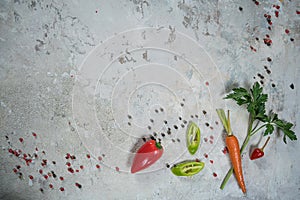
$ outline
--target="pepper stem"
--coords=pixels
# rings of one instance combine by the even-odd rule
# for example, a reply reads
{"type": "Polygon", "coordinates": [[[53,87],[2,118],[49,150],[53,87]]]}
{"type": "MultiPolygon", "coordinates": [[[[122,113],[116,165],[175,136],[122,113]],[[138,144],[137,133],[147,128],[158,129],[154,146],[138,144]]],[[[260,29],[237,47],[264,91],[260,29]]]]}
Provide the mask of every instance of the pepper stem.
{"type": "Polygon", "coordinates": [[[156,141],[156,146],[158,149],[162,149],[162,147],[161,143],[157,142],[156,141]]]}
{"type": "Polygon", "coordinates": [[[270,135],[267,140],[261,149],[262,152],[268,143],[270,139],[270,135]]]}

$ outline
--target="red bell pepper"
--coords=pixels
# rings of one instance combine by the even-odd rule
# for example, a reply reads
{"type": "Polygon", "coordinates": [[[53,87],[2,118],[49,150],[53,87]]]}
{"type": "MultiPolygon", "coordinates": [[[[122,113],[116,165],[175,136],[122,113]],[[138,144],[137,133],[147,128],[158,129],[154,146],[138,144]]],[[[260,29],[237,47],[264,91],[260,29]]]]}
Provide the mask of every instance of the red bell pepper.
{"type": "Polygon", "coordinates": [[[156,162],[162,155],[164,150],[160,143],[159,143],[154,140],[149,140],[142,146],[140,148],[137,152],[134,158],[133,163],[131,169],[131,173],[135,173],[144,169],[150,166],[156,162]]]}

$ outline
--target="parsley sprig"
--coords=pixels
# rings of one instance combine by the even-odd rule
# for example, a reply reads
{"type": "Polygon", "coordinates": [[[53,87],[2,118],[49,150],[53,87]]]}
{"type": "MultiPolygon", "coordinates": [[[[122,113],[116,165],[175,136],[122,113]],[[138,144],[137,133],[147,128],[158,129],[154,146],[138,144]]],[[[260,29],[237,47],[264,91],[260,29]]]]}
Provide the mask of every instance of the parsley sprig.
{"type": "MultiPolygon", "coordinates": [[[[246,89],[241,87],[233,89],[231,93],[226,96],[225,99],[231,99],[235,101],[239,106],[245,105],[249,114],[249,118],[247,136],[244,141],[241,147],[240,152],[242,153],[247,145],[251,137],[252,136],[264,128],[263,136],[270,135],[277,129],[284,133],[283,138],[284,143],[288,143],[286,142],[287,137],[291,140],[297,140],[297,138],[294,131],[291,130],[293,124],[284,120],[278,118],[278,114],[271,112],[268,114],[266,114],[266,107],[265,105],[268,99],[268,95],[263,93],[263,88],[256,81],[253,86],[249,91],[246,89]],[[255,122],[257,124],[254,126],[255,122]]],[[[220,188],[223,189],[233,172],[233,167],[228,172],[223,181],[220,188]]]]}

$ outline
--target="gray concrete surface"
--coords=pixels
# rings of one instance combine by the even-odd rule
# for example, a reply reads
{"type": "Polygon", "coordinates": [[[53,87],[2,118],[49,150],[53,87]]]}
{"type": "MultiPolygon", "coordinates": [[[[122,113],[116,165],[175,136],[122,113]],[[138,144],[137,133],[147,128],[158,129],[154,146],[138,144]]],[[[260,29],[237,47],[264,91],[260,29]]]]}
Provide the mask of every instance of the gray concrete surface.
{"type": "Polygon", "coordinates": [[[284,144],[280,133],[273,134],[262,159],[251,161],[249,157],[250,146],[261,145],[266,140],[258,134],[253,137],[243,156],[244,175],[248,192],[244,196],[232,177],[223,191],[218,188],[230,165],[228,154],[222,153],[225,147],[222,127],[214,110],[221,107],[230,109],[232,113],[232,126],[241,144],[246,135],[247,115],[245,109],[222,99],[232,86],[247,86],[256,81],[262,81],[265,92],[269,94],[267,109],[277,112],[280,117],[295,123],[293,129],[299,138],[299,75],[300,1],[259,1],[258,5],[253,1],[209,1],[131,0],[91,1],[69,0],[64,1],[52,0],[0,0],[0,132],[1,136],[0,199],[285,199],[296,199],[300,198],[299,142],[295,141],[284,144]],[[155,164],[139,174],[129,174],[134,152],[153,131],[157,131],[165,150],[163,157],[155,164]],[[196,158],[206,163],[206,167],[199,174],[189,178],[174,176],[166,166],[183,160],[196,158]],[[187,152],[185,142],[186,126],[177,117],[197,122],[201,130],[201,147],[193,157],[187,152]],[[162,138],[160,133],[165,132],[170,125],[173,133],[162,138]],[[20,154],[19,158],[9,153],[9,149],[20,154]],[[265,14],[270,15],[272,24],[266,19],[265,14]],[[76,157],[66,158],[67,153],[76,157]],[[273,43],[268,47],[268,39],[273,43]],[[175,124],[179,126],[177,130],[173,128],[175,124]],[[24,161],[31,156],[32,161],[24,161]],[[70,171],[67,161],[74,172],[70,171]]]}

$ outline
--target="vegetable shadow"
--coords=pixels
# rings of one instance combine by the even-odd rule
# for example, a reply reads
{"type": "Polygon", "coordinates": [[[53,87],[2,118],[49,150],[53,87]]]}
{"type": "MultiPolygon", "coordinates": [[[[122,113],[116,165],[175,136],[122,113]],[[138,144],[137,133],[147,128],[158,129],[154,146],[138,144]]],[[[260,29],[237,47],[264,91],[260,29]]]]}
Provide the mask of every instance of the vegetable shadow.
{"type": "Polygon", "coordinates": [[[135,155],[138,150],[145,142],[143,139],[144,138],[146,139],[146,143],[150,138],[150,137],[146,135],[144,135],[144,136],[138,139],[135,144],[131,147],[129,156],[128,157],[126,164],[129,167],[131,167],[133,160],[135,155]]]}

